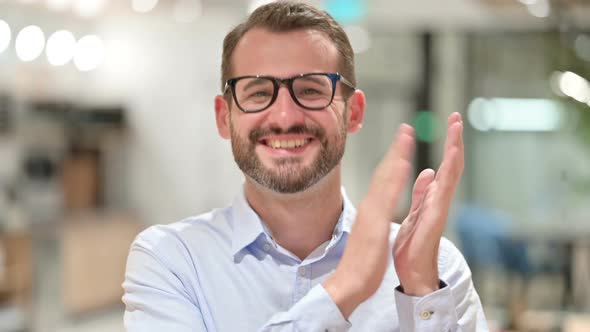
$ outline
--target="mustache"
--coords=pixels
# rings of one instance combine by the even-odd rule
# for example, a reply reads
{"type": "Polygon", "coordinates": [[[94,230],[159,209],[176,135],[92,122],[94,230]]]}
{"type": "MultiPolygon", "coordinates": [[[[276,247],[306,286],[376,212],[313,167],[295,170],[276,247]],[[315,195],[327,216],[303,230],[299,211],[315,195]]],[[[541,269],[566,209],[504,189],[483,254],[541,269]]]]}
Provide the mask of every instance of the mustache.
{"type": "Polygon", "coordinates": [[[325,135],[325,130],[320,127],[316,126],[294,125],[285,130],[281,128],[276,127],[262,128],[257,128],[251,131],[249,135],[249,138],[252,143],[256,143],[263,137],[269,135],[294,134],[305,134],[310,135],[318,139],[322,139],[325,135]]]}

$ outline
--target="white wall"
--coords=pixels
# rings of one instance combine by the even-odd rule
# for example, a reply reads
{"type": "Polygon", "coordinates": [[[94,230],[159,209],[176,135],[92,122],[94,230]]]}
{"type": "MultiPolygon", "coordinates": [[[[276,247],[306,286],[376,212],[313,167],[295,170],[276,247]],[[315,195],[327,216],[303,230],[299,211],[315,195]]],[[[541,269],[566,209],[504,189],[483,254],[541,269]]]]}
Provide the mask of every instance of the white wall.
{"type": "Polygon", "coordinates": [[[220,12],[203,16],[196,24],[180,25],[165,16],[150,20],[122,18],[103,22],[100,33],[113,44],[120,46],[124,52],[119,52],[105,64],[98,84],[103,89],[125,94],[122,98],[129,111],[130,128],[129,143],[125,148],[127,152],[126,178],[122,179],[132,207],[149,223],[168,223],[212,208],[227,205],[241,187],[242,177],[234,164],[229,143],[219,138],[214,121],[213,97],[219,93],[219,75],[221,44],[224,35],[237,19],[220,12]]]}

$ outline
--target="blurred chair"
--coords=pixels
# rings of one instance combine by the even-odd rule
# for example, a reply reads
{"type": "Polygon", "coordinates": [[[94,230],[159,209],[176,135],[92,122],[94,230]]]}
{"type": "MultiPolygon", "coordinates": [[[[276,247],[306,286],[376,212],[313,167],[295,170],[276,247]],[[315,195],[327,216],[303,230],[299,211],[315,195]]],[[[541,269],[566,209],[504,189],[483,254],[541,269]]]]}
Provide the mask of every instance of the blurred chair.
{"type": "Polygon", "coordinates": [[[501,284],[495,288],[506,291],[507,297],[499,300],[508,309],[509,325],[513,326],[518,316],[528,308],[529,288],[533,278],[540,275],[549,275],[563,277],[564,287],[562,306],[569,300],[568,285],[571,286],[569,261],[566,250],[562,250],[560,245],[553,243],[543,243],[547,250],[535,250],[535,254],[542,255],[531,255],[532,244],[528,237],[516,236],[514,232],[514,220],[507,214],[501,211],[473,205],[468,205],[460,208],[454,221],[455,228],[462,251],[473,273],[473,281],[479,289],[482,284],[484,277],[490,272],[498,273],[494,277],[503,276],[507,278],[493,280],[501,284]]]}
{"type": "Polygon", "coordinates": [[[526,242],[511,237],[512,220],[508,216],[498,211],[473,205],[461,207],[457,216],[455,225],[460,244],[463,253],[476,278],[478,272],[490,268],[509,273],[515,272],[527,279],[533,271],[529,262],[526,242]]]}

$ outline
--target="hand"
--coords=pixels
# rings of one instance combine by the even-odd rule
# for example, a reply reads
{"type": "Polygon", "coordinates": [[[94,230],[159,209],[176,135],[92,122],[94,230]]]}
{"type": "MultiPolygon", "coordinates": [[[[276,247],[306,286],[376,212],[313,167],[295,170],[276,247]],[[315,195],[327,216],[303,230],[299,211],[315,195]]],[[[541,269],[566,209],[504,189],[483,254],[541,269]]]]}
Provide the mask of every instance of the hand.
{"type": "Polygon", "coordinates": [[[375,293],[382,282],[389,260],[389,239],[391,222],[399,199],[411,170],[411,160],[414,148],[414,130],[409,125],[401,125],[395,139],[388,150],[384,158],[379,164],[376,169],[367,195],[359,206],[355,222],[350,233],[342,258],[335,272],[322,284],[332,299],[339,307],[344,317],[348,317],[357,306],[375,293]]]}
{"type": "Polygon", "coordinates": [[[449,210],[453,195],[459,182],[464,165],[464,149],[462,137],[462,121],[459,113],[452,113],[448,120],[448,131],[443,160],[437,173],[430,169],[426,169],[420,173],[415,183],[412,195],[412,202],[409,214],[403,222],[397,235],[393,249],[394,262],[398,277],[405,294],[421,297],[439,289],[438,264],[438,248],[447,220],[449,210]]]}

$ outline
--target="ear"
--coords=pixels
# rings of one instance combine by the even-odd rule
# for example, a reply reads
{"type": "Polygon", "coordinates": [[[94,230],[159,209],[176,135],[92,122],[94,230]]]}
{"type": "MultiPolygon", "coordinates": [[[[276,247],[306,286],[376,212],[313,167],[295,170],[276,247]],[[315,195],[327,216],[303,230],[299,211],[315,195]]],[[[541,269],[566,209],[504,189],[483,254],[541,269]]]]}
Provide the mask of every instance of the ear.
{"type": "Polygon", "coordinates": [[[365,113],[366,101],[364,93],[358,89],[348,98],[348,108],[349,106],[348,115],[348,129],[347,127],[349,133],[355,133],[361,129],[365,113]]]}
{"type": "Polygon", "coordinates": [[[220,95],[217,95],[214,100],[215,108],[215,113],[217,129],[220,136],[225,139],[230,139],[231,135],[230,126],[230,119],[229,115],[230,109],[228,104],[224,97],[220,95]]]}

